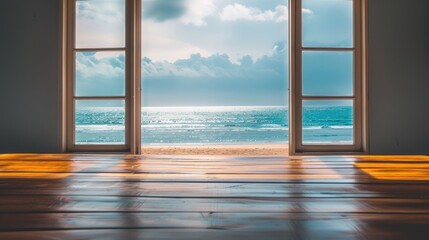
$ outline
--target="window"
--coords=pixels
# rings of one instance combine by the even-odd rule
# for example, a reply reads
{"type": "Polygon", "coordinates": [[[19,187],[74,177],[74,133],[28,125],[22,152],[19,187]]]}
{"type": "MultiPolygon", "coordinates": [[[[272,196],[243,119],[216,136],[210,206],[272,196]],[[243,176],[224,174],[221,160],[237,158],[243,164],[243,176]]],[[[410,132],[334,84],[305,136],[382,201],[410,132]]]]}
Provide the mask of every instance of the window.
{"type": "Polygon", "coordinates": [[[361,0],[298,0],[292,1],[291,36],[292,50],[291,59],[293,63],[291,88],[292,92],[291,101],[291,117],[292,121],[291,148],[291,153],[320,152],[346,152],[363,151],[363,92],[362,57],[361,0]]]}
{"type": "MultiPolygon", "coordinates": [[[[366,0],[289,0],[285,7],[277,9],[281,14],[272,11],[251,9],[252,16],[259,21],[268,17],[277,21],[289,22],[289,78],[289,136],[290,152],[294,154],[312,152],[361,152],[365,150],[365,99],[364,28],[363,19],[366,0]],[[280,20],[275,18],[281,16],[280,20]]],[[[141,34],[141,24],[142,0],[64,0],[64,46],[63,83],[65,96],[63,130],[63,141],[67,151],[117,151],[139,153],[141,144],[141,80],[141,40],[147,36],[141,34]]],[[[220,13],[211,15],[221,17],[220,13]]],[[[193,11],[198,12],[194,5],[193,11]]]]}
{"type": "Polygon", "coordinates": [[[131,152],[137,141],[133,141],[136,136],[133,122],[136,121],[134,112],[135,100],[134,93],[138,87],[132,84],[136,68],[135,53],[136,42],[134,38],[137,26],[135,8],[136,1],[128,0],[69,0],[66,5],[68,14],[67,25],[67,50],[66,109],[66,130],[67,151],[122,151],[131,152]]]}

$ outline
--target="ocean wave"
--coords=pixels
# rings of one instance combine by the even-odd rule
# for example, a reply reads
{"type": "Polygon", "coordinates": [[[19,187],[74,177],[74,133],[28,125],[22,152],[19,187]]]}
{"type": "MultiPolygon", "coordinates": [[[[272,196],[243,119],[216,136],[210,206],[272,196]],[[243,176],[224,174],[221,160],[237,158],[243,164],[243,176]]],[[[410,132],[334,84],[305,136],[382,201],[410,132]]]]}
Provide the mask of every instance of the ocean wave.
{"type": "Polygon", "coordinates": [[[198,113],[211,113],[216,112],[214,113],[225,112],[227,113],[236,112],[261,111],[274,110],[288,111],[288,106],[206,106],[204,107],[142,107],[142,114],[149,113],[184,113],[182,112],[191,113],[193,112],[198,113]]]}
{"type": "MultiPolygon", "coordinates": [[[[175,108],[142,108],[142,141],[146,143],[193,143],[260,142],[278,142],[287,141],[289,129],[287,116],[288,112],[287,108],[281,107],[214,107],[210,108],[202,107],[196,107],[175,108]]],[[[334,142],[352,139],[352,120],[348,108],[340,107],[319,107],[312,109],[306,110],[303,125],[303,139],[318,142],[330,141],[334,142]]],[[[123,124],[125,116],[120,110],[121,108],[100,108],[96,109],[84,109],[76,117],[76,130],[81,136],[81,141],[91,141],[99,132],[103,137],[103,141],[114,142],[119,134],[124,134],[125,128],[123,124]]]]}
{"type": "Polygon", "coordinates": [[[89,132],[101,132],[118,131],[123,131],[125,130],[125,126],[121,125],[76,125],[76,131],[79,132],[84,132],[82,131],[89,132]]]}
{"type": "Polygon", "coordinates": [[[314,130],[331,129],[353,129],[353,126],[310,126],[308,127],[303,127],[303,130],[314,130]]]}
{"type": "Polygon", "coordinates": [[[330,126],[330,128],[335,129],[353,129],[353,126],[330,126]]]}

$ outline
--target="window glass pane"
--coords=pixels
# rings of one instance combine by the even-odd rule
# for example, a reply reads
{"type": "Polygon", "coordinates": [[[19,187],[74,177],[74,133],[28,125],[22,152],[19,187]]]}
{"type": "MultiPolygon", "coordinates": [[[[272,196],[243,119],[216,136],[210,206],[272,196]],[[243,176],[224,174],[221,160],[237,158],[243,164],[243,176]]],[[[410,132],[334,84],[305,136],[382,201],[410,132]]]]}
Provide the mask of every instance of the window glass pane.
{"type": "Polygon", "coordinates": [[[336,144],[340,145],[345,144],[353,144],[353,130],[354,126],[353,122],[353,100],[303,100],[303,115],[302,130],[303,144],[309,145],[314,144],[336,144]]]}
{"type": "Polygon", "coordinates": [[[302,38],[303,46],[308,47],[353,47],[353,0],[303,0],[302,3],[303,10],[302,19],[302,38]]]}
{"type": "Polygon", "coordinates": [[[353,52],[336,52],[308,51],[304,51],[302,58],[302,90],[304,96],[353,96],[353,52]]]}
{"type": "Polygon", "coordinates": [[[76,53],[76,82],[76,96],[125,96],[125,53],[122,51],[117,51],[115,52],[80,52],[76,53]]]}
{"type": "Polygon", "coordinates": [[[98,48],[125,47],[125,0],[76,0],[76,48],[98,48]]]}
{"type": "Polygon", "coordinates": [[[75,132],[75,144],[125,144],[125,100],[76,100],[75,113],[75,123],[76,127],[75,132]]]}

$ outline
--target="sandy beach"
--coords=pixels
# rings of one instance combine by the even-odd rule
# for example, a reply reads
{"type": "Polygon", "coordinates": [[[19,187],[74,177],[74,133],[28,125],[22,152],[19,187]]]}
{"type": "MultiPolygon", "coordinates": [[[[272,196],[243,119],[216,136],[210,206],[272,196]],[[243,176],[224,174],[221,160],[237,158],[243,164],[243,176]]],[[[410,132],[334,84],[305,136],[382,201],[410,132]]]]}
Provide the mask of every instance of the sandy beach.
{"type": "Polygon", "coordinates": [[[288,156],[288,144],[259,144],[251,145],[245,144],[247,145],[213,145],[191,146],[142,146],[142,154],[145,155],[207,155],[230,156],[288,156]]]}

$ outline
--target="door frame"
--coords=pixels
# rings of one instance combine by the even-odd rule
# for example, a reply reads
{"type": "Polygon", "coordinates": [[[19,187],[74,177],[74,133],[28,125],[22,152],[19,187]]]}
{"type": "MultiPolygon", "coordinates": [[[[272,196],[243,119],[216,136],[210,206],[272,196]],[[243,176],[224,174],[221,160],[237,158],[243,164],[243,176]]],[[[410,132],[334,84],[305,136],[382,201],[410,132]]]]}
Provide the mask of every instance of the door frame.
{"type": "Polygon", "coordinates": [[[309,47],[302,47],[302,0],[289,0],[289,70],[289,87],[290,91],[289,98],[289,127],[290,131],[289,138],[289,149],[290,155],[315,154],[319,155],[328,154],[358,154],[367,153],[367,147],[368,143],[367,136],[367,72],[367,36],[366,32],[367,26],[367,0],[353,0],[353,47],[349,48],[309,47]],[[354,93],[352,97],[330,97],[320,96],[302,97],[302,52],[306,50],[325,51],[343,51],[345,50],[354,52],[354,93]],[[353,100],[354,134],[353,144],[346,145],[324,144],[312,144],[304,145],[302,141],[302,103],[304,99],[313,100],[341,100],[346,99],[353,100]]]}
{"type": "Polygon", "coordinates": [[[76,0],[61,0],[60,5],[61,22],[60,27],[60,41],[61,45],[60,54],[60,77],[61,81],[60,88],[60,99],[61,113],[60,120],[61,126],[59,140],[60,138],[60,144],[59,148],[61,152],[123,152],[135,154],[141,154],[140,140],[141,136],[141,114],[140,110],[141,102],[141,49],[141,32],[140,28],[141,24],[141,0],[125,0],[125,48],[93,48],[75,49],[75,13],[76,0]],[[125,77],[125,97],[75,97],[75,53],[78,51],[110,51],[108,50],[119,51],[117,50],[125,51],[126,58],[125,77]],[[74,103],[76,99],[89,100],[104,100],[125,99],[125,145],[91,145],[75,144],[75,105],[74,103]]]}
{"type": "MultiPolygon", "coordinates": [[[[127,58],[128,64],[127,69],[128,85],[128,111],[129,118],[126,124],[129,130],[126,147],[119,149],[114,146],[90,146],[77,148],[70,143],[70,136],[75,137],[70,131],[73,127],[74,117],[69,111],[74,109],[70,102],[71,91],[70,82],[73,78],[74,67],[70,68],[74,59],[73,45],[74,39],[74,14],[70,7],[76,0],[60,0],[60,10],[61,17],[60,30],[60,67],[60,94],[59,98],[61,111],[60,121],[59,152],[125,152],[136,154],[141,154],[141,0],[127,0],[127,50],[127,58]]],[[[360,106],[354,121],[359,124],[357,131],[360,136],[357,143],[353,147],[332,145],[312,146],[308,148],[302,148],[301,141],[303,137],[299,135],[300,119],[296,117],[302,115],[302,107],[297,103],[301,92],[301,86],[298,80],[297,70],[301,68],[297,60],[299,53],[297,44],[300,40],[301,26],[300,14],[297,10],[302,0],[289,0],[289,121],[289,149],[290,155],[314,154],[360,154],[368,152],[368,148],[367,85],[368,54],[367,49],[367,0],[354,0],[354,6],[360,9],[355,17],[354,28],[359,33],[354,36],[355,44],[358,43],[359,66],[355,70],[355,77],[359,75],[360,83],[358,87],[360,95],[356,100],[360,106]]]]}

